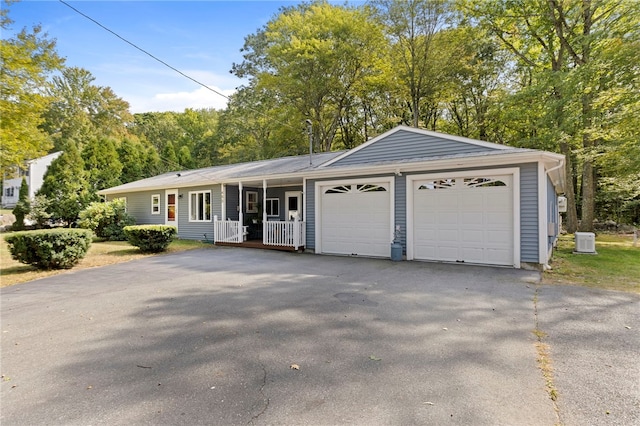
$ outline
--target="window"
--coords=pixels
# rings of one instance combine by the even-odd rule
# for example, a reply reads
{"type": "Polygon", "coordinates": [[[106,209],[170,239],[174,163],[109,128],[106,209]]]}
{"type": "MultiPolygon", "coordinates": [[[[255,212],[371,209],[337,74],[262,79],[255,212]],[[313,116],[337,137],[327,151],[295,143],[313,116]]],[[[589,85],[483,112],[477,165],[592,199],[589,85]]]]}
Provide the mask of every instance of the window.
{"type": "Polygon", "coordinates": [[[189,222],[210,222],[212,216],[211,195],[211,191],[199,191],[195,192],[189,192],[189,222]]]}
{"type": "Polygon", "coordinates": [[[277,198],[267,198],[266,203],[265,210],[267,214],[267,216],[279,216],[279,199],[277,198]]]}
{"type": "Polygon", "coordinates": [[[160,214],[160,194],[153,194],[151,197],[151,214],[160,214]]]}
{"type": "Polygon", "coordinates": [[[254,191],[247,191],[246,194],[246,212],[249,213],[257,213],[258,211],[258,193],[254,191]]]}

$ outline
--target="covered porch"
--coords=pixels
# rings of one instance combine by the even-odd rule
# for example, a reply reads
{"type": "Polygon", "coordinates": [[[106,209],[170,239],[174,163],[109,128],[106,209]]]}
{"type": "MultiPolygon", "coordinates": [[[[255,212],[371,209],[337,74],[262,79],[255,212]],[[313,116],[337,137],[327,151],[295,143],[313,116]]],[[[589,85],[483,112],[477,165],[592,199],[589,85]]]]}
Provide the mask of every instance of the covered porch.
{"type": "Polygon", "coordinates": [[[264,180],[260,182],[252,181],[223,184],[221,189],[222,217],[214,216],[214,243],[218,245],[226,245],[294,251],[303,250],[306,242],[306,224],[303,211],[304,199],[303,187],[304,183],[302,179],[295,180],[279,179],[264,180]]]}

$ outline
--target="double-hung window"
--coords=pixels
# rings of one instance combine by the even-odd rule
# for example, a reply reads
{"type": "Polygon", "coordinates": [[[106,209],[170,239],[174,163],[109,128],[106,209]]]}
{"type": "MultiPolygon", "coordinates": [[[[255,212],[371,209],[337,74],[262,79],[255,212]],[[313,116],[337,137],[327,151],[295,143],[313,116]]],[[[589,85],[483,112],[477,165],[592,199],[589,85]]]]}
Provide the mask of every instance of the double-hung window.
{"type": "Polygon", "coordinates": [[[277,198],[267,198],[266,203],[265,210],[267,214],[267,216],[273,217],[274,216],[279,216],[280,212],[279,211],[279,199],[277,198]]]}
{"type": "Polygon", "coordinates": [[[195,191],[193,192],[189,192],[189,222],[210,222],[212,216],[211,191],[195,191]]]}
{"type": "Polygon", "coordinates": [[[258,211],[258,192],[252,191],[247,191],[246,194],[246,212],[249,213],[257,213],[258,211]]]}
{"type": "Polygon", "coordinates": [[[153,194],[151,197],[151,214],[154,215],[160,214],[160,194],[153,194]]]}

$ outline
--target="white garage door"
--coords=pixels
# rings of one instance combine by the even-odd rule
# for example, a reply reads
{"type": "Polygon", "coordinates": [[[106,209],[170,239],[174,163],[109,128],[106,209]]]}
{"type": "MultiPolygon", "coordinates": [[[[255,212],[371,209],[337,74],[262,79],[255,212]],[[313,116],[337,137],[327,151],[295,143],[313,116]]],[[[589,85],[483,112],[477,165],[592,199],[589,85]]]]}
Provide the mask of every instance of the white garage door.
{"type": "Polygon", "coordinates": [[[391,238],[390,186],[386,183],[372,183],[348,184],[321,186],[321,251],[325,253],[389,257],[391,238]]]}
{"type": "Polygon", "coordinates": [[[513,175],[503,175],[501,176],[480,176],[419,180],[413,181],[413,247],[415,259],[502,265],[513,265],[514,227],[513,202],[513,175]]]}

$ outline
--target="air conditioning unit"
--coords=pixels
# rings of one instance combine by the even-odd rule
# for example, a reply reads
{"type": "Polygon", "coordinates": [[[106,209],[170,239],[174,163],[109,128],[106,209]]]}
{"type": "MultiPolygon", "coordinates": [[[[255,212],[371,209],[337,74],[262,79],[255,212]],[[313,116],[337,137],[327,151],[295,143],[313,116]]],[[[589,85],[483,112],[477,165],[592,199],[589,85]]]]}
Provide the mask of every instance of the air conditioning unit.
{"type": "Polygon", "coordinates": [[[597,254],[595,247],[595,234],[590,232],[575,232],[575,249],[574,253],[589,254],[597,254]]]}

